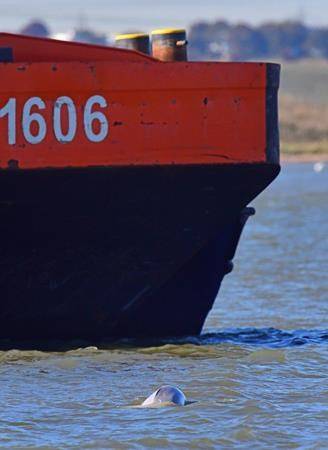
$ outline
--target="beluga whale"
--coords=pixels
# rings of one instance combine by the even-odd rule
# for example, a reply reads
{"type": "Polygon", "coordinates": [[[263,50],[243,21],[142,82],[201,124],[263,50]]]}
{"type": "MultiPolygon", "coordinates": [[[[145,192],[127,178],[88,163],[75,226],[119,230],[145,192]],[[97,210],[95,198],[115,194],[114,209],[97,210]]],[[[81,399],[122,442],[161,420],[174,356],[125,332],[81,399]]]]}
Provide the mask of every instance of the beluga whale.
{"type": "Polygon", "coordinates": [[[187,402],[186,398],[183,392],[179,388],[172,386],[168,385],[164,385],[151,394],[141,405],[143,407],[150,407],[173,406],[185,406],[187,402]]]}

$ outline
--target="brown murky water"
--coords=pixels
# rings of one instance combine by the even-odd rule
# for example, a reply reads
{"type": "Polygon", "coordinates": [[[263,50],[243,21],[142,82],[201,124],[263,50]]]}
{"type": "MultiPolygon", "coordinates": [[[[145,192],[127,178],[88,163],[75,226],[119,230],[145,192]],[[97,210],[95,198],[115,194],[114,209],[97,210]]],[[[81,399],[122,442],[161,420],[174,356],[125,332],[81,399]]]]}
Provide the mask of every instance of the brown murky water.
{"type": "Polygon", "coordinates": [[[247,223],[235,262],[235,271],[224,282],[221,293],[209,318],[203,336],[163,342],[123,342],[115,344],[98,343],[98,348],[87,343],[73,343],[62,352],[9,350],[11,343],[2,343],[7,349],[0,351],[0,447],[31,448],[206,448],[288,448],[325,449],[328,445],[328,166],[316,174],[311,164],[286,166],[277,182],[255,202],[257,215],[247,223]],[[130,407],[139,403],[156,388],[165,383],[178,385],[194,403],[182,408],[138,409],[130,407]]]}

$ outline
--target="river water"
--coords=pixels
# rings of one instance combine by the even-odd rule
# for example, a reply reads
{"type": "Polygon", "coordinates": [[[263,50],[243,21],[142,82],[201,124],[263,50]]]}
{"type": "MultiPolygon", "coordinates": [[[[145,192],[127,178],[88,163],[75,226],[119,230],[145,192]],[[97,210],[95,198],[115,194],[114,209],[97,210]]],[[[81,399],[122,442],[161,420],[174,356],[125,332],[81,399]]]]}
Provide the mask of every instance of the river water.
{"type": "Polygon", "coordinates": [[[328,448],[328,238],[328,166],[317,174],[311,164],[285,165],[277,181],[254,202],[258,214],[247,223],[236,257],[234,272],[225,279],[220,295],[208,319],[202,336],[163,342],[130,342],[94,347],[84,343],[72,343],[66,351],[18,350],[0,350],[0,448],[113,448],[117,449],[158,448],[290,448],[321,449],[328,448]],[[134,407],[162,383],[178,385],[193,403],[185,407],[142,409],[134,407]]]}

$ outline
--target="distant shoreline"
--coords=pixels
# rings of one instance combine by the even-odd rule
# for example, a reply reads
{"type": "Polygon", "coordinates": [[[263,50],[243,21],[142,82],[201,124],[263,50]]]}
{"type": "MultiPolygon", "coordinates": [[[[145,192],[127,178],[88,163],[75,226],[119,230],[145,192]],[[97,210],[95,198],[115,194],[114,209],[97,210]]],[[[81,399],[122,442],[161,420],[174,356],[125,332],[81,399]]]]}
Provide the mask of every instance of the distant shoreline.
{"type": "Polygon", "coordinates": [[[297,154],[291,154],[281,153],[280,158],[281,162],[284,163],[298,163],[307,162],[311,163],[322,162],[328,162],[328,153],[316,154],[311,153],[297,154]]]}

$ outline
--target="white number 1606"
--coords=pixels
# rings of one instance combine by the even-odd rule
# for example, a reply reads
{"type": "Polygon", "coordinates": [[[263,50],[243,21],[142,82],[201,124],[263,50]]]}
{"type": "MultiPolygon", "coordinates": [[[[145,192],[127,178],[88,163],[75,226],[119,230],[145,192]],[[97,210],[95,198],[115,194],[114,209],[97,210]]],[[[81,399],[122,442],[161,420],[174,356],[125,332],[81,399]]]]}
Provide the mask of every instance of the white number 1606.
{"type": "MultiPolygon", "coordinates": [[[[54,103],[53,114],[53,132],[58,142],[67,143],[71,142],[75,137],[77,129],[77,116],[76,107],[73,100],[67,96],[61,96],[56,99],[54,103]],[[67,109],[67,130],[63,131],[62,122],[62,109],[65,105],[67,109]]],[[[33,107],[41,111],[46,109],[46,103],[39,97],[31,97],[25,103],[23,107],[22,118],[22,130],[25,140],[31,144],[39,144],[44,140],[47,134],[47,125],[43,116],[38,112],[31,112],[33,107]],[[31,128],[32,123],[37,123],[37,129],[36,133],[32,133],[31,128]]],[[[105,98],[99,95],[94,95],[87,100],[84,107],[83,125],[85,134],[88,140],[92,142],[101,142],[107,137],[109,130],[109,124],[107,118],[103,112],[97,111],[93,111],[93,107],[97,105],[101,108],[107,108],[107,102],[105,98]],[[98,122],[97,132],[94,131],[93,125],[98,122]]],[[[10,98],[4,107],[0,109],[0,118],[8,116],[8,145],[16,145],[16,106],[17,102],[15,98],[10,98]]]]}

